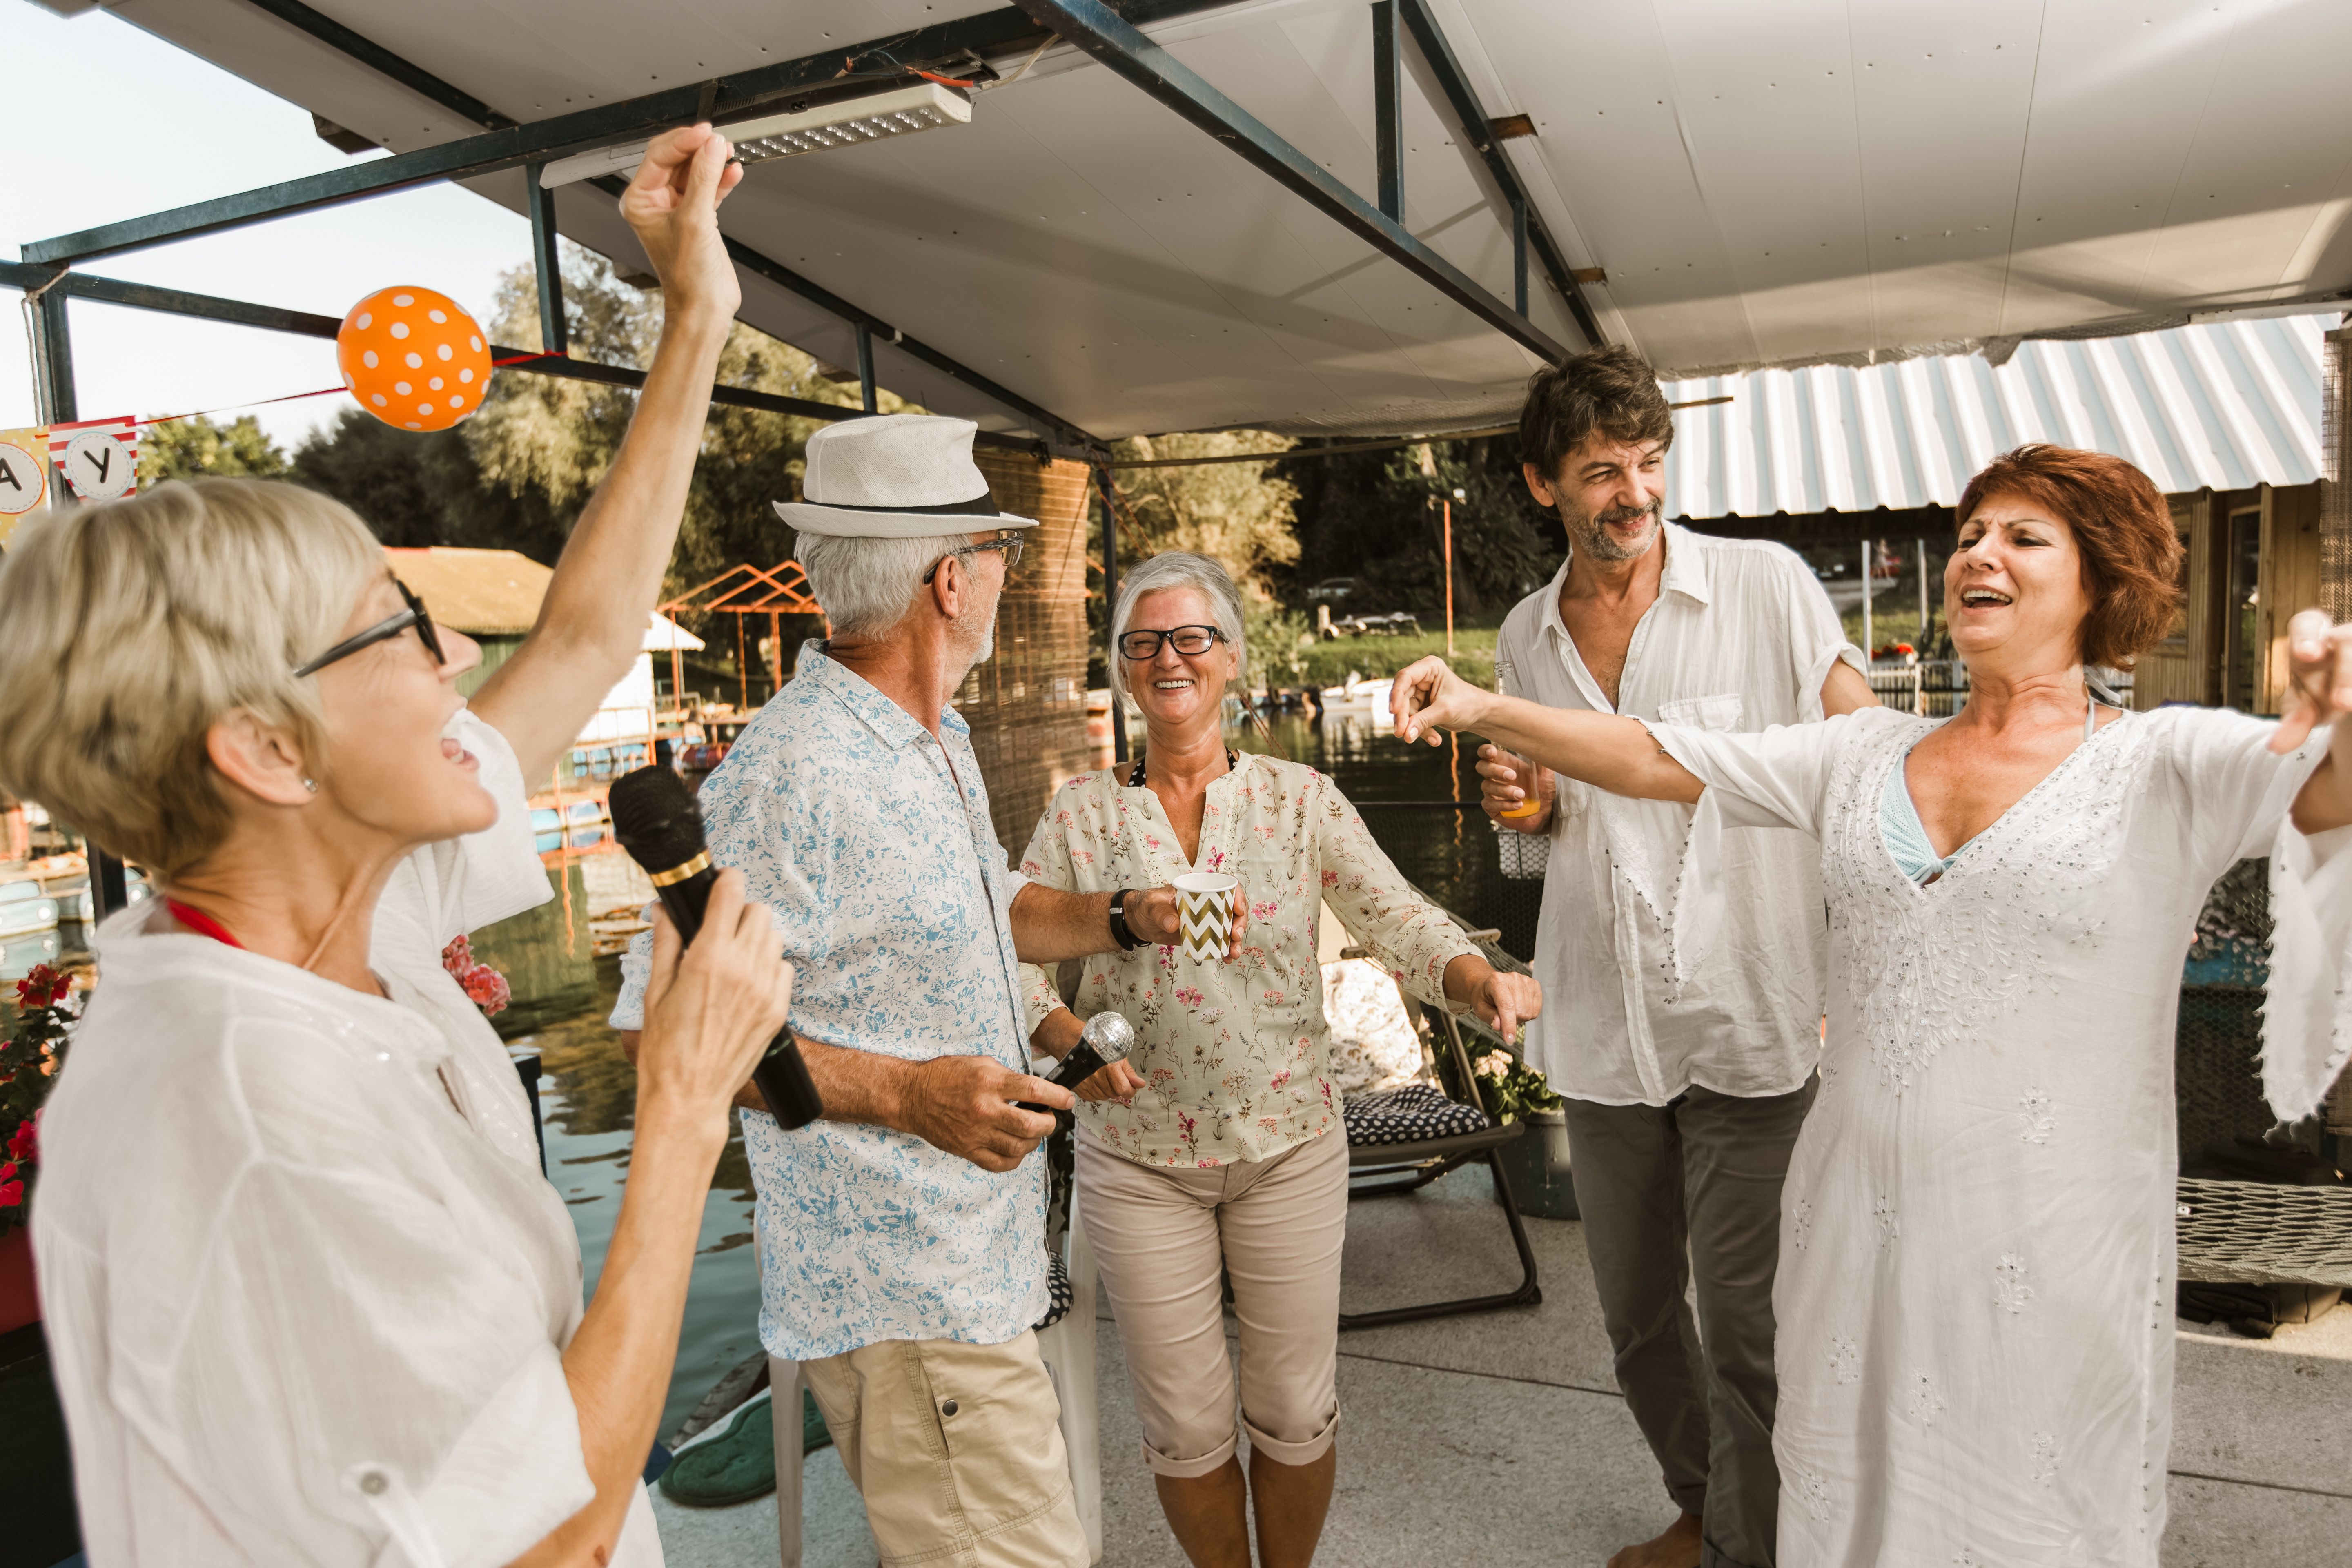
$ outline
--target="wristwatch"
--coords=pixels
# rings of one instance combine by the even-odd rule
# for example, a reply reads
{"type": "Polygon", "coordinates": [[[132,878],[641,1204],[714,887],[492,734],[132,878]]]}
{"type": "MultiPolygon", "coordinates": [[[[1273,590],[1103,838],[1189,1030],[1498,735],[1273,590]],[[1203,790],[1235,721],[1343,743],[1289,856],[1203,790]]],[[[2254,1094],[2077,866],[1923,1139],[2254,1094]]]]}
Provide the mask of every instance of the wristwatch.
{"type": "Polygon", "coordinates": [[[1125,901],[1135,889],[1123,888],[1114,892],[1108,907],[1108,924],[1111,936],[1122,952],[1131,952],[1141,943],[1130,927],[1125,914],[1125,901]]]}

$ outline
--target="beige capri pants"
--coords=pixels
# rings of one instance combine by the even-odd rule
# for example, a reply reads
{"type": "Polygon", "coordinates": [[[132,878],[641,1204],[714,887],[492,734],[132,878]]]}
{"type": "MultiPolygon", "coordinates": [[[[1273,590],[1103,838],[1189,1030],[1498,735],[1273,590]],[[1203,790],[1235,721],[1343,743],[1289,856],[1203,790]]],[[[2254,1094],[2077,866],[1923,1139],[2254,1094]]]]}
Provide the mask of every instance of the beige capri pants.
{"type": "Polygon", "coordinates": [[[1077,1200],[1120,1335],[1148,1466],[1157,1475],[1183,1479],[1206,1476],[1234,1458],[1245,1427],[1254,1451],[1288,1466],[1311,1464],[1329,1451],[1337,1431],[1336,1340],[1348,1198],[1348,1146],[1337,1129],[1266,1160],[1202,1169],[1150,1167],[1111,1151],[1082,1129],[1076,1139],[1077,1200]],[[1234,1373],[1223,1331],[1221,1277],[1230,1275],[1240,1329],[1239,1423],[1234,1373]]]}

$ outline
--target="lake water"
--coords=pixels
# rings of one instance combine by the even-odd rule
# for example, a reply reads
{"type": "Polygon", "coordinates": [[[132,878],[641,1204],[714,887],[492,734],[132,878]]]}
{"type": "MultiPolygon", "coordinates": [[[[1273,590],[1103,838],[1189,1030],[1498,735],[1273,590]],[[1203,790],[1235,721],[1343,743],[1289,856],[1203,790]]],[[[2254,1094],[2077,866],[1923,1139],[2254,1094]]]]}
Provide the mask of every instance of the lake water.
{"type": "MultiPolygon", "coordinates": [[[[1533,897],[1541,883],[1500,875],[1495,834],[1483,815],[1435,805],[1476,797],[1473,743],[1451,740],[1438,748],[1405,747],[1367,710],[1322,718],[1276,717],[1267,733],[1236,731],[1231,740],[1241,750],[1275,752],[1328,773],[1364,811],[1365,819],[1403,872],[1433,897],[1477,923],[1501,926],[1505,946],[1524,953],[1533,928],[1533,897]]],[[[595,1012],[542,1031],[528,1042],[541,1051],[545,1074],[540,1086],[549,1175],[570,1205],[580,1238],[586,1287],[592,1293],[607,1249],[627,1171],[632,1135],[635,1075],[604,1022],[619,981],[616,960],[598,964],[603,994],[595,1012]]],[[[756,1351],[758,1292],[751,1242],[752,1190],[739,1135],[727,1144],[705,1205],[677,1363],[659,1432],[667,1438],[723,1373],[756,1351]]]]}

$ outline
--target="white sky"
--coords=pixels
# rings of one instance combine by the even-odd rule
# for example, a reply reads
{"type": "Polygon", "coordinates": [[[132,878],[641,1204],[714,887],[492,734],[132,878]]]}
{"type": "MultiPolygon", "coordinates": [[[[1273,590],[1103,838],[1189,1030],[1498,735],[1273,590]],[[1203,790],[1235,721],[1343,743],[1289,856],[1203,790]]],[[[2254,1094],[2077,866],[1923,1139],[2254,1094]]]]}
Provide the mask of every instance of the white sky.
{"type": "MultiPolygon", "coordinates": [[[[0,59],[6,62],[12,199],[0,205],[0,252],[16,258],[23,243],[332,169],[354,161],[315,137],[310,113],[99,9],[65,20],[24,0],[0,0],[0,59]]],[[[485,321],[498,273],[529,259],[530,229],[523,218],[445,183],[91,262],[82,269],[105,276],[339,317],[367,292],[395,282],[446,292],[485,321]]],[[[80,416],[154,416],[226,408],[232,419],[242,404],[337,384],[332,342],[76,301],[69,307],[80,416]]],[[[36,413],[20,294],[0,287],[0,429],[31,424],[36,413]]],[[[345,405],[341,393],[250,410],[287,450],[345,405]]]]}

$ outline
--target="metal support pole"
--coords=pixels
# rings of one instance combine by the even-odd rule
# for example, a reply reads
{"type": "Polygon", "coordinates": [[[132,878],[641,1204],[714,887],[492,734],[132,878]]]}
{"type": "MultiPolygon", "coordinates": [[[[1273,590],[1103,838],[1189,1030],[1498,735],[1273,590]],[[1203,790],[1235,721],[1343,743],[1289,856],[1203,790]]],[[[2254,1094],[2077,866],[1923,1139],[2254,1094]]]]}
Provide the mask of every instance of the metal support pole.
{"type": "Polygon", "coordinates": [[[534,162],[525,165],[526,203],[532,231],[532,252],[543,351],[551,354],[568,354],[568,328],[562,289],[559,240],[553,191],[541,187],[540,176],[544,163],[534,162]]]}
{"type": "Polygon", "coordinates": [[[1924,659],[1927,656],[1932,628],[1930,605],[1924,538],[1916,538],[1915,542],[1915,559],[1918,580],[1920,609],[1920,629],[1917,647],[1920,657],[1924,659]]]}
{"type": "Polygon", "coordinates": [[[1455,653],[1453,577],[1454,558],[1451,517],[1451,500],[1443,502],[1443,538],[1444,577],[1444,605],[1446,634],[1446,651],[1449,660],[1455,653]]]}
{"type": "MultiPolygon", "coordinates": [[[[1399,36],[1396,0],[1376,0],[1371,8],[1373,47],[1373,79],[1378,179],[1378,207],[1391,222],[1403,222],[1402,134],[1399,36]]],[[[1525,314],[1524,295],[1518,310],[1525,314]]]]}
{"type": "MultiPolygon", "coordinates": [[[[1107,631],[1113,627],[1118,597],[1117,522],[1112,477],[1108,467],[1097,465],[1094,470],[1102,504],[1103,566],[1107,631]]],[[[1129,756],[1123,711],[1124,704],[1113,685],[1110,715],[1115,763],[1125,763],[1129,756]]],[[[1106,647],[1107,660],[1115,661],[1120,657],[1114,641],[1106,647]]]]}
{"type": "Polygon", "coordinates": [[[1517,310],[1524,317],[1528,310],[1528,230],[1527,204],[1524,198],[1515,197],[1512,202],[1514,300],[1517,310]]]}
{"type": "Polygon", "coordinates": [[[856,367],[861,385],[863,407],[868,414],[878,413],[878,388],[876,383],[871,330],[866,323],[861,321],[855,324],[856,367]]]}
{"type": "MultiPolygon", "coordinates": [[[[67,422],[79,418],[68,310],[68,297],[61,285],[42,295],[34,318],[39,342],[34,345],[41,419],[46,424],[67,422]]],[[[85,837],[92,926],[128,906],[127,883],[123,863],[85,837]]],[[[52,509],[75,505],[58,471],[48,476],[52,509]]]]}
{"type": "Polygon", "coordinates": [[[1860,544],[1862,573],[1863,648],[1866,663],[1873,658],[1873,610],[1874,575],[1876,552],[1874,541],[1864,540],[1860,544]]]}

